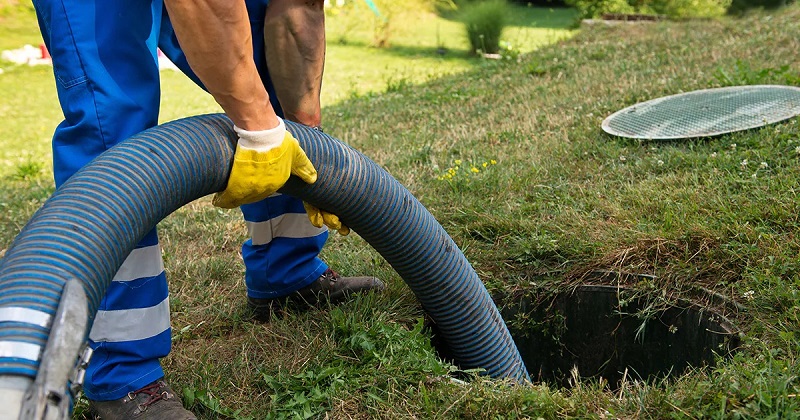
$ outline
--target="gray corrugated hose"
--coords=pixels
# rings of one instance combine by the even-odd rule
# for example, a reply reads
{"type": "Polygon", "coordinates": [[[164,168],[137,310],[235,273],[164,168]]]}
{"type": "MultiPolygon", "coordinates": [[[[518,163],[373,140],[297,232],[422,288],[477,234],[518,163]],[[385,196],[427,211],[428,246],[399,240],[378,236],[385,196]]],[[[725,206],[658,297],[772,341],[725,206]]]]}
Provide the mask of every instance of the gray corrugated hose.
{"type": "MultiPolygon", "coordinates": [[[[87,295],[90,323],[113,276],[135,244],[162,219],[187,203],[225,188],[236,140],[231,122],[222,114],[192,117],[167,123],[136,135],[101,155],[63,184],[19,233],[0,264],[0,389],[5,378],[35,377],[65,285],[71,278],[80,281],[87,295]]],[[[294,134],[318,171],[318,181],[310,186],[293,177],[281,191],[338,214],[343,221],[376,249],[406,282],[434,322],[457,363],[463,368],[483,368],[489,376],[523,382],[529,378],[517,349],[490,295],[456,244],[419,201],[383,169],[362,154],[324,133],[287,121],[287,128],[294,134]]]]}

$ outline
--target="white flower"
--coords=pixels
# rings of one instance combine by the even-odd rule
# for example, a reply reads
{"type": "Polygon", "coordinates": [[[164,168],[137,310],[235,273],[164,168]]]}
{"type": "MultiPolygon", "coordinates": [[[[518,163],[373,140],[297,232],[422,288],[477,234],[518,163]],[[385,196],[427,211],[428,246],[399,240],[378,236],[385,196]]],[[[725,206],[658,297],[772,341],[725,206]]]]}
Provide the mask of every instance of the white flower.
{"type": "Polygon", "coordinates": [[[798,154],[800,154],[800,146],[798,146],[795,148],[795,152],[798,154]]]}
{"type": "Polygon", "coordinates": [[[663,166],[664,163],[663,160],[658,160],[657,162],[658,166],[663,166]]]}
{"type": "Polygon", "coordinates": [[[766,162],[762,162],[761,161],[760,166],[761,169],[765,169],[769,167],[768,163],[766,162]]]}
{"type": "Polygon", "coordinates": [[[732,143],[730,147],[732,149],[730,150],[735,150],[737,146],[737,144],[736,143],[732,143]]]}
{"type": "Polygon", "coordinates": [[[752,300],[754,297],[755,292],[753,290],[749,290],[749,291],[743,293],[743,297],[748,300],[752,300]]]}
{"type": "Polygon", "coordinates": [[[626,160],[626,157],[623,155],[619,157],[619,160],[623,162],[627,161],[626,160]]]}
{"type": "Polygon", "coordinates": [[[748,165],[748,161],[749,160],[745,159],[741,161],[740,164],[742,167],[746,167],[748,165]]]}
{"type": "Polygon", "coordinates": [[[717,152],[713,152],[710,156],[712,158],[716,158],[717,156],[717,152]]]}

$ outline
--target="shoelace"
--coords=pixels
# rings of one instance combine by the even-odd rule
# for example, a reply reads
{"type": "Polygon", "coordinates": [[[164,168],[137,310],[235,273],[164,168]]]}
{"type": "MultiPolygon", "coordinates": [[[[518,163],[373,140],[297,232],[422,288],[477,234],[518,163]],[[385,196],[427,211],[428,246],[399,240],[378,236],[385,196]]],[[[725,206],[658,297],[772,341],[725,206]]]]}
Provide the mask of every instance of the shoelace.
{"type": "Polygon", "coordinates": [[[158,401],[171,398],[171,396],[167,390],[161,390],[165,385],[162,381],[157,381],[138,390],[134,391],[128,393],[128,398],[132,401],[140,394],[147,394],[147,400],[142,403],[137,404],[140,411],[144,411],[151,405],[158,401]]]}
{"type": "Polygon", "coordinates": [[[325,279],[332,283],[334,283],[339,279],[340,275],[330,268],[328,268],[322,275],[325,279]]]}

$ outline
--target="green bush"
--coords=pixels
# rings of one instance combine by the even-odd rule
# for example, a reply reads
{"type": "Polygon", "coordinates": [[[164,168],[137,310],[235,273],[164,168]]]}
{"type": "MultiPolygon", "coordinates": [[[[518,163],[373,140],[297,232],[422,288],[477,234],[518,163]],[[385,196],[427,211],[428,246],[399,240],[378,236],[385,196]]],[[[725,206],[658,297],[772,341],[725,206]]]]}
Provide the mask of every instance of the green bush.
{"type": "Polygon", "coordinates": [[[601,17],[602,15],[610,13],[632,13],[636,10],[628,3],[628,0],[567,0],[567,4],[576,8],[578,12],[578,19],[589,19],[601,17]]]}
{"type": "Polygon", "coordinates": [[[655,14],[663,15],[674,19],[697,18],[706,18],[723,16],[731,5],[731,0],[652,0],[644,2],[645,6],[651,8],[655,14]]]}
{"type": "Polygon", "coordinates": [[[502,34],[507,22],[508,5],[506,0],[489,0],[489,1],[470,3],[463,6],[461,17],[465,25],[468,39],[472,53],[498,53],[500,49],[500,42],[502,34]]]}
{"type": "Polygon", "coordinates": [[[795,0],[733,0],[729,10],[730,13],[734,14],[743,12],[749,9],[758,8],[772,9],[784,6],[793,3],[795,0]]]}
{"type": "Polygon", "coordinates": [[[581,19],[600,17],[605,14],[637,14],[660,15],[675,19],[716,17],[725,14],[731,5],[732,0],[566,0],[568,4],[576,8],[581,19]]]}

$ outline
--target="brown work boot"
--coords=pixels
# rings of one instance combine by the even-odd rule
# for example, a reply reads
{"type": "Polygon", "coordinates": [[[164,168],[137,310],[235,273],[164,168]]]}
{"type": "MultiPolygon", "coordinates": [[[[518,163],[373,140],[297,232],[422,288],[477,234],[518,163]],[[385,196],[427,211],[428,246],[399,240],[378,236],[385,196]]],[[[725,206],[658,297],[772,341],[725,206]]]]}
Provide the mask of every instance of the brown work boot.
{"type": "Polygon", "coordinates": [[[122,399],[110,401],[90,401],[90,410],[94,419],[111,420],[197,420],[196,416],[184,408],[180,399],[165,382],[162,378],[138,390],[130,392],[122,399]]]}
{"type": "Polygon", "coordinates": [[[289,295],[275,298],[267,298],[263,299],[248,297],[248,305],[253,311],[254,317],[259,320],[269,320],[272,311],[283,309],[290,305],[303,309],[316,306],[323,302],[338,303],[355,293],[371,291],[382,291],[385,287],[384,282],[372,276],[348,277],[343,277],[331,269],[329,267],[316,281],[305,287],[296,291],[289,295]]]}

